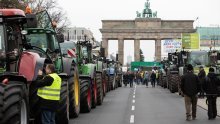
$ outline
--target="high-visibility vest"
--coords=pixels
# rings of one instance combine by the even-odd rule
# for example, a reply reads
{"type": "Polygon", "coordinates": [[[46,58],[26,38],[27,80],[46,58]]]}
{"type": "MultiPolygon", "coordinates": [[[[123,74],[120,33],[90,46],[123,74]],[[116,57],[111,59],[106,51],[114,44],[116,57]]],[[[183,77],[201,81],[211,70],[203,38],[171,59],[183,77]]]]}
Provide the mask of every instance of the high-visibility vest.
{"type": "Polygon", "coordinates": [[[48,75],[51,76],[54,80],[51,86],[46,86],[38,89],[37,95],[42,98],[44,99],[51,100],[60,100],[61,84],[62,81],[60,77],[55,73],[51,74],[48,75]]]}
{"type": "Polygon", "coordinates": [[[157,71],[156,73],[156,78],[160,77],[159,76],[159,73],[157,71]]]}

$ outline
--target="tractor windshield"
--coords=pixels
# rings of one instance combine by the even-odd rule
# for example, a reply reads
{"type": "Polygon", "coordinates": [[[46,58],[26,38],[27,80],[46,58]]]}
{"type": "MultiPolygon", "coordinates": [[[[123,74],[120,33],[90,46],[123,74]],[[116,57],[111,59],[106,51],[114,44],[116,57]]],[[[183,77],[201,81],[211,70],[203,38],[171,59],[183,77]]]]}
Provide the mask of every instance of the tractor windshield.
{"type": "Polygon", "coordinates": [[[56,50],[54,49],[59,49],[58,42],[57,42],[53,33],[49,31],[39,30],[29,30],[28,33],[27,37],[27,41],[32,45],[30,46],[35,46],[40,48],[44,50],[45,52],[48,48],[49,49],[52,51],[56,50]]]}
{"type": "Polygon", "coordinates": [[[5,52],[4,37],[3,27],[4,26],[0,24],[0,73],[4,70],[5,66],[5,57],[6,59],[5,52]]]}
{"type": "Polygon", "coordinates": [[[193,65],[193,66],[202,65],[209,65],[209,61],[208,52],[204,51],[194,51],[190,53],[189,52],[188,63],[189,63],[193,65]]]}

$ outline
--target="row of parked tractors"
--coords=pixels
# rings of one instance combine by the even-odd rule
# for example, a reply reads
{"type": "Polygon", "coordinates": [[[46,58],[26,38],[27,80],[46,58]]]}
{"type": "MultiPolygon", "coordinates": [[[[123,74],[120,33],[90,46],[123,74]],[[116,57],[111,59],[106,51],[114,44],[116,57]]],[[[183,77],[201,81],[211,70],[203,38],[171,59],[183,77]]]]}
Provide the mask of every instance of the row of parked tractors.
{"type": "Polygon", "coordinates": [[[199,72],[199,69],[202,65],[207,75],[209,68],[209,67],[213,67],[215,69],[215,73],[220,74],[220,60],[220,55],[219,51],[214,50],[206,51],[201,51],[203,50],[197,51],[185,51],[183,50],[179,52],[169,53],[168,54],[168,59],[166,60],[161,61],[161,64],[164,66],[160,69],[159,78],[159,84],[161,87],[168,88],[172,94],[173,93],[177,92],[180,94],[178,95],[183,95],[180,88],[181,82],[181,76],[183,76],[187,71],[186,67],[187,65],[188,64],[192,64],[194,68],[194,72],[197,76],[199,72]]]}
{"type": "Polygon", "coordinates": [[[37,95],[37,89],[35,85],[39,79],[38,71],[43,69],[43,75],[46,75],[45,70],[45,66],[48,64],[55,64],[56,72],[61,78],[62,82],[59,106],[58,110],[56,112],[56,124],[67,124],[70,118],[78,117],[81,112],[90,112],[92,108],[96,108],[97,105],[102,105],[103,99],[107,92],[121,86],[121,76],[120,63],[106,59],[103,52],[103,49],[100,50],[101,55],[94,57],[92,52],[93,46],[89,41],[79,41],[76,43],[71,42],[65,43],[63,35],[57,33],[48,13],[45,11],[35,14],[25,14],[22,10],[16,9],[0,9],[0,90],[0,124],[26,124],[34,122],[36,124],[40,124],[40,113],[39,99],[37,95]],[[74,55],[68,57],[70,50],[74,51],[74,55]]]}

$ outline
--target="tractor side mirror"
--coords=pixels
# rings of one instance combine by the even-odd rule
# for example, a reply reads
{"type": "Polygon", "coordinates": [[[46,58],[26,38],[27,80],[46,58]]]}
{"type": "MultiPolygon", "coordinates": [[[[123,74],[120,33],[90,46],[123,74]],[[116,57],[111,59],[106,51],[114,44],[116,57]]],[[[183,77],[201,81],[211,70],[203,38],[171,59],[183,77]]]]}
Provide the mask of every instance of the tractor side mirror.
{"type": "Polygon", "coordinates": [[[63,43],[64,41],[64,35],[62,34],[57,34],[57,36],[56,36],[59,43],[63,43]]]}
{"type": "Polygon", "coordinates": [[[55,49],[54,52],[56,53],[60,53],[60,50],[59,49],[55,49]]]}
{"type": "Polygon", "coordinates": [[[26,14],[27,24],[27,28],[37,28],[37,19],[35,14],[26,14]]]}

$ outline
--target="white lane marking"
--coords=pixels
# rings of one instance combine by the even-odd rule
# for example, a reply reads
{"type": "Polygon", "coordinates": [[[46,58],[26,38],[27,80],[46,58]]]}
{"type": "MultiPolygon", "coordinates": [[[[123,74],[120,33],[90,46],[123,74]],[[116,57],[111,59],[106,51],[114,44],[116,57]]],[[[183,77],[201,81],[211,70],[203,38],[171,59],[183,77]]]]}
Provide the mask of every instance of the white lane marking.
{"type": "Polygon", "coordinates": [[[132,100],[132,103],[135,103],[135,100],[132,100]]]}
{"type": "Polygon", "coordinates": [[[135,110],[135,106],[132,106],[131,110],[134,111],[135,110]]]}
{"type": "Polygon", "coordinates": [[[135,95],[135,91],[133,94],[135,95]]]}
{"type": "Polygon", "coordinates": [[[135,98],[135,95],[133,95],[133,98],[135,98]]]}
{"type": "Polygon", "coordinates": [[[131,115],[130,119],[130,123],[134,123],[134,115],[131,115]]]}

